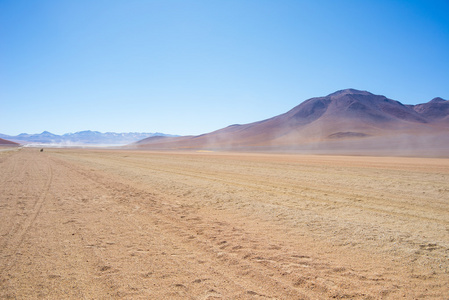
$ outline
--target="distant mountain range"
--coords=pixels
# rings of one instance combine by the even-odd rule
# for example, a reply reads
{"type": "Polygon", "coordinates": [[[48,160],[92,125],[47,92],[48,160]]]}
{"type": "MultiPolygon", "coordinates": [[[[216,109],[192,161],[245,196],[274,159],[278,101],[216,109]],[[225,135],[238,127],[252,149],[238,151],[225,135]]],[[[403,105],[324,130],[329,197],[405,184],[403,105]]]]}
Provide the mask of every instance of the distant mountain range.
{"type": "Polygon", "coordinates": [[[61,135],[57,135],[47,131],[45,131],[39,134],[31,134],[23,133],[16,136],[11,136],[3,134],[0,134],[0,138],[23,144],[35,143],[42,144],[83,145],[126,145],[149,137],[160,136],[166,136],[175,137],[175,135],[171,135],[160,133],[139,133],[135,132],[127,133],[121,133],[109,132],[103,133],[96,131],[87,130],[74,133],[68,133],[61,135]]]}
{"type": "Polygon", "coordinates": [[[308,99],[286,113],[262,121],[241,125],[234,125],[209,133],[197,136],[167,137],[150,137],[135,143],[133,147],[153,149],[219,149],[247,150],[312,149],[350,149],[356,147],[367,150],[374,149],[398,149],[405,150],[415,147],[425,150],[431,147],[436,147],[443,151],[449,150],[449,101],[440,98],[436,98],[426,103],[415,105],[405,105],[399,102],[380,95],[375,95],[369,92],[352,89],[344,89],[326,96],[308,99]]]}

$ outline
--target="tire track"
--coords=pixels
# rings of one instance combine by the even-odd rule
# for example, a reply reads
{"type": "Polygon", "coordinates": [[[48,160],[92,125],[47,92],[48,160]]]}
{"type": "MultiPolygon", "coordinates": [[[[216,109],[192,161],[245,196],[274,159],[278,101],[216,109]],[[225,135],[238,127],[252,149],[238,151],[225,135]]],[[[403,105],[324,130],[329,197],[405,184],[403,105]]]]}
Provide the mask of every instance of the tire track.
{"type": "MultiPolygon", "coordinates": [[[[307,297],[289,282],[280,281],[264,274],[265,269],[257,267],[257,263],[246,259],[233,257],[233,266],[228,266],[230,253],[223,249],[207,236],[199,237],[197,239],[187,238],[197,234],[195,233],[200,228],[189,222],[182,222],[180,217],[188,212],[183,209],[179,210],[167,202],[162,203],[160,199],[154,199],[155,196],[145,191],[128,185],[118,178],[105,177],[97,172],[90,172],[65,161],[55,159],[54,162],[65,167],[72,178],[83,178],[83,182],[90,182],[85,187],[89,189],[89,185],[95,186],[95,189],[104,190],[116,202],[112,207],[122,213],[122,217],[114,219],[115,235],[123,235],[123,232],[132,231],[134,235],[143,237],[148,235],[148,223],[156,225],[150,229],[152,233],[162,239],[167,246],[164,251],[174,251],[188,254],[165,258],[167,264],[171,265],[190,278],[190,282],[185,282],[174,284],[180,287],[194,289],[194,285],[201,282],[205,278],[213,277],[213,282],[232,287],[233,292],[235,296],[258,296],[268,298],[269,290],[277,290],[271,294],[282,295],[286,293],[296,298],[307,299],[307,297]],[[145,207],[146,211],[151,209],[152,213],[139,213],[132,210],[135,204],[141,204],[142,198],[149,206],[145,207]],[[136,195],[138,196],[123,202],[125,195],[136,195]],[[247,270],[245,277],[240,274],[242,269],[247,270]],[[200,257],[201,261],[200,268],[197,267],[200,257]],[[261,281],[265,282],[264,287],[260,286],[261,281]],[[129,211],[134,211],[131,218],[129,211]],[[196,253],[193,257],[190,253],[196,253]],[[202,276],[196,273],[202,273],[202,276]]],[[[90,245],[98,258],[102,257],[102,252],[114,242],[102,246],[95,244],[90,245]]],[[[120,264],[107,263],[104,259],[100,264],[102,270],[120,270],[120,264]]],[[[115,282],[113,286],[120,286],[119,279],[109,278],[115,282]]],[[[211,294],[220,295],[220,289],[215,286],[216,292],[211,294]]],[[[208,226],[201,222],[200,227],[208,226]]],[[[313,299],[319,299],[317,294],[313,299]]],[[[162,272],[160,276],[165,276],[162,272]]],[[[213,290],[212,286],[208,289],[213,290]]]]}
{"type": "MultiPolygon", "coordinates": [[[[297,187],[291,183],[284,183],[276,181],[262,180],[257,181],[253,177],[249,183],[245,175],[229,172],[208,172],[203,169],[199,172],[196,170],[190,171],[185,168],[172,167],[168,168],[160,168],[140,162],[132,162],[121,158],[101,157],[107,166],[108,161],[114,161],[125,168],[130,167],[153,171],[159,173],[171,174],[191,178],[197,178],[202,180],[226,184],[268,193],[302,199],[335,207],[346,207],[350,205],[355,208],[365,209],[364,210],[407,219],[411,217],[414,218],[438,223],[444,225],[449,225],[449,220],[444,216],[437,217],[423,216],[422,212],[434,213],[436,209],[421,205],[408,203],[406,208],[403,203],[395,203],[382,197],[376,197],[371,195],[355,193],[352,189],[344,192],[334,189],[325,189],[308,186],[305,188],[300,185],[297,187]],[[316,196],[324,194],[328,195],[332,200],[316,196]],[[404,211],[406,209],[411,212],[404,211]]],[[[297,207],[284,202],[283,206],[293,209],[297,207]]],[[[448,212],[449,207],[445,207],[444,212],[448,212]]],[[[266,204],[272,202],[265,200],[266,204]]],[[[97,163],[100,159],[96,158],[97,163]]],[[[441,208],[437,211],[441,212],[441,208]]]]}
{"type": "MultiPolygon", "coordinates": [[[[40,193],[33,205],[31,210],[26,218],[16,225],[8,235],[2,246],[4,250],[2,254],[3,258],[10,258],[7,263],[0,268],[0,273],[2,273],[13,267],[15,263],[17,254],[27,234],[40,214],[42,209],[42,207],[47,199],[53,179],[53,170],[48,158],[48,157],[43,161],[28,161],[28,164],[40,165],[45,164],[47,180],[42,188],[40,193]]],[[[24,168],[22,171],[26,169],[27,163],[23,162],[24,168]]],[[[42,176],[36,173],[34,176],[42,176]]]]}
{"type": "MultiPolygon", "coordinates": [[[[129,159],[121,158],[114,160],[117,154],[98,151],[69,150],[68,155],[54,152],[42,153],[26,152],[16,157],[25,162],[27,175],[21,175],[13,182],[19,187],[20,181],[27,180],[32,188],[25,188],[15,195],[18,202],[22,192],[35,193],[35,197],[24,198],[29,208],[2,251],[0,298],[83,298],[202,299],[221,298],[244,299],[312,299],[335,298],[370,299],[383,298],[439,298],[447,292],[447,276],[441,273],[428,274],[419,261],[411,265],[407,259],[386,253],[380,255],[373,249],[340,245],[327,240],[333,233],[319,226],[319,234],[313,234],[306,227],[311,220],[322,226],[329,220],[309,218],[306,214],[296,220],[298,224],[290,223],[281,217],[265,217],[278,207],[268,205],[273,197],[279,197],[279,202],[288,201],[285,210],[293,210],[294,202],[288,202],[289,192],[297,196],[302,187],[293,186],[293,190],[285,190],[288,186],[282,186],[275,191],[276,183],[262,173],[263,165],[247,171],[249,164],[233,173],[224,160],[213,174],[213,160],[196,161],[190,157],[176,156],[164,166],[164,161],[168,156],[151,161],[151,154],[129,159]],[[228,202],[215,205],[215,200],[228,201],[225,197],[229,191],[236,193],[236,197],[228,202]],[[246,209],[239,201],[253,206],[246,209]]],[[[430,252],[437,258],[441,251],[439,243],[431,242],[419,247],[423,256],[430,252]]],[[[308,214],[319,213],[329,217],[335,212],[316,205],[309,209],[308,214]]],[[[360,232],[348,229],[347,233],[338,233],[337,237],[365,238],[360,232]]],[[[289,176],[280,176],[281,184],[289,185],[289,176]]],[[[305,196],[324,193],[319,189],[305,196]]],[[[361,211],[361,219],[370,215],[361,211]]],[[[335,217],[347,218],[340,214],[335,217]]]]}
{"type": "Polygon", "coordinates": [[[7,154],[6,153],[7,157],[0,163],[4,166],[2,167],[3,173],[2,171],[3,177],[0,186],[5,186],[13,181],[24,173],[27,167],[26,163],[24,163],[24,161],[17,159],[17,155],[19,154],[21,150],[18,150],[7,154]],[[17,166],[19,163],[21,164],[20,169],[20,171],[17,170],[17,166]],[[12,161],[12,167],[6,165],[12,161]]]}
{"type": "MultiPolygon", "coordinates": [[[[156,224],[161,236],[179,251],[189,253],[201,253],[200,263],[214,275],[216,281],[232,282],[239,291],[234,297],[244,297],[257,296],[263,298],[278,297],[282,295],[297,299],[322,299],[324,294],[330,297],[337,297],[343,295],[329,283],[321,282],[321,278],[333,278],[333,282],[341,282],[346,285],[358,278],[375,289],[379,282],[374,279],[367,278],[343,267],[338,265],[327,264],[305,255],[294,253],[286,255],[276,256],[275,252],[281,248],[274,243],[266,243],[260,236],[256,236],[248,232],[244,226],[239,226],[235,223],[230,223],[212,220],[190,208],[177,205],[169,195],[157,195],[158,201],[154,201],[145,209],[152,211],[151,215],[134,213],[131,218],[122,218],[119,222],[124,222],[134,229],[136,233],[146,234],[141,225],[150,222],[156,224]],[[265,284],[260,287],[260,281],[265,284]]],[[[87,172],[78,167],[71,169],[92,182],[97,186],[103,186],[119,199],[123,199],[123,195],[138,195],[116,205],[129,207],[119,210],[123,212],[136,205],[142,204],[139,199],[149,197],[155,198],[155,195],[146,195],[146,191],[128,185],[117,177],[101,177],[100,172],[87,172]]],[[[179,266],[192,266],[192,260],[187,260],[183,262],[175,262],[179,266]]],[[[60,163],[70,166],[65,160],[60,163]]],[[[201,277],[193,280],[200,281],[201,277]]],[[[388,286],[383,282],[384,287],[388,286]]]]}
{"type": "MultiPolygon", "coordinates": [[[[330,207],[316,206],[302,208],[310,215],[301,214],[301,206],[297,206],[284,197],[279,200],[285,209],[279,211],[288,217],[297,218],[292,210],[299,210],[299,219],[294,220],[308,232],[313,232],[318,239],[327,238],[339,248],[349,248],[367,249],[374,254],[390,257],[395,261],[399,256],[407,268],[408,280],[417,282],[416,278],[445,277],[447,272],[447,240],[444,236],[444,226],[447,226],[447,200],[444,207],[434,206],[436,201],[427,196],[423,197],[419,205],[415,205],[421,194],[417,188],[412,188],[411,195],[418,197],[411,203],[407,202],[408,196],[403,193],[392,194],[392,200],[386,195],[381,198],[383,206],[380,211],[366,206],[362,202],[376,201],[383,192],[382,186],[376,183],[372,186],[378,190],[358,190],[353,187],[352,194],[349,186],[343,187],[330,183],[329,189],[320,189],[312,184],[309,194],[301,195],[302,188],[310,181],[297,186],[281,177],[280,183],[263,176],[262,169],[267,162],[262,162],[253,169],[245,169],[251,165],[246,165],[242,168],[236,165],[236,172],[232,172],[233,160],[229,161],[230,165],[225,168],[215,163],[214,157],[205,159],[197,159],[187,154],[166,154],[162,156],[136,153],[134,157],[131,153],[109,152],[79,152],[75,155],[62,153],[58,157],[71,159],[76,164],[83,164],[92,170],[96,169],[106,173],[129,179],[133,186],[139,186],[143,188],[146,182],[162,195],[171,196],[171,203],[182,202],[188,207],[191,202],[198,201],[191,208],[201,205],[230,211],[234,210],[238,214],[243,205],[237,208],[230,198],[228,206],[214,205],[214,188],[220,193],[237,186],[241,187],[244,199],[249,205],[248,215],[243,214],[246,219],[252,214],[264,214],[279,208],[272,206],[270,200],[277,196],[306,197],[305,201],[323,200],[330,207]],[[346,201],[342,204],[327,200],[328,197],[349,197],[357,201],[346,201]],[[407,206],[403,207],[390,204],[396,200],[405,202],[407,206]],[[162,184],[160,188],[151,182],[152,178],[162,184]],[[382,222],[379,227],[378,222],[368,223],[360,218],[382,222]],[[273,188],[282,186],[286,191],[280,189],[278,194],[273,188]],[[423,208],[433,214],[421,215],[423,208]],[[321,214],[316,218],[313,217],[313,213],[321,214]],[[341,207],[343,211],[337,211],[335,207],[341,207]],[[216,172],[209,172],[216,167],[216,172]],[[257,199],[251,199],[254,194],[257,199]]],[[[358,273],[337,265],[333,268],[327,269],[330,274],[337,273],[336,278],[347,276],[357,278],[358,273]]],[[[385,172],[395,185],[397,177],[405,182],[409,179],[417,180],[416,175],[409,177],[408,171],[385,172]]],[[[320,283],[310,284],[307,278],[301,278],[295,283],[299,287],[319,288],[320,283]]],[[[318,174],[313,174],[319,179],[324,176],[327,166],[318,166],[311,169],[318,174]]],[[[264,255],[257,259],[260,264],[273,265],[274,270],[278,265],[264,255]]],[[[375,169],[365,173],[368,179],[379,178],[382,170],[375,169]]],[[[448,183],[439,179],[448,176],[443,173],[426,179],[436,178],[439,185],[444,188],[448,183]]],[[[390,191],[407,191],[407,185],[403,183],[398,188],[390,191]]],[[[173,207],[173,217],[182,214],[179,208],[173,207]]],[[[267,219],[284,221],[284,216],[276,217],[271,215],[267,219]]],[[[361,276],[357,282],[373,280],[378,282],[379,278],[365,279],[361,276]]],[[[294,223],[281,222],[280,226],[298,226],[294,223]]],[[[229,248],[241,246],[234,245],[228,240],[229,248]]],[[[387,278],[394,278],[395,274],[389,273],[387,278]]],[[[227,201],[218,195],[218,200],[227,201]]],[[[294,261],[290,262],[285,264],[296,265],[294,261]]],[[[351,176],[351,182],[357,179],[351,176]]],[[[283,165],[279,170],[285,170],[283,165]]],[[[307,277],[313,278],[313,273],[307,277]]],[[[336,173],[344,176],[348,174],[336,173]]]]}

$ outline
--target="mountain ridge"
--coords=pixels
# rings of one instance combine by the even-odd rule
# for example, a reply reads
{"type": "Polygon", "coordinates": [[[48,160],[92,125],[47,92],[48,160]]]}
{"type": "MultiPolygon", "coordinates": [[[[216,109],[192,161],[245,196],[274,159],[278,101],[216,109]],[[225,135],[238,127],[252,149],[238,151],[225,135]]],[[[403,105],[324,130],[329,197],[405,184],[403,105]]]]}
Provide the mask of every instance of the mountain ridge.
{"type": "Polygon", "coordinates": [[[154,149],[196,149],[200,148],[217,149],[280,149],[287,148],[292,149],[312,144],[318,146],[344,140],[366,140],[378,137],[409,135],[419,136],[441,134],[447,137],[449,130],[449,108],[449,101],[439,98],[435,98],[426,103],[415,105],[405,105],[398,101],[390,99],[382,95],[376,95],[369,92],[353,89],[343,89],[322,97],[315,97],[306,100],[285,113],[263,120],[246,124],[236,124],[208,133],[196,136],[188,136],[173,138],[152,139],[151,137],[138,142],[132,145],[139,148],[154,149]]]}
{"type": "Polygon", "coordinates": [[[48,131],[44,131],[38,134],[34,134],[22,133],[15,136],[11,136],[0,133],[0,137],[5,139],[24,144],[29,143],[52,144],[79,144],[96,145],[100,144],[115,145],[125,145],[152,136],[176,136],[157,132],[153,133],[127,132],[125,133],[107,132],[103,133],[98,131],[87,130],[83,131],[79,131],[74,133],[67,133],[60,135],[54,134],[48,131]]]}

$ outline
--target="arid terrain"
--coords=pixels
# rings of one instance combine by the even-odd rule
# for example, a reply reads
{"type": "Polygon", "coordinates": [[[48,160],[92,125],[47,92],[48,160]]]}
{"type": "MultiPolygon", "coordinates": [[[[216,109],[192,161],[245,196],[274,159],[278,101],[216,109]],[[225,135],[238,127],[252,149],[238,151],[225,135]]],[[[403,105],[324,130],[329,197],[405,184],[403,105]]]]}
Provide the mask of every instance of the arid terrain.
{"type": "Polygon", "coordinates": [[[166,299],[399,299],[447,299],[449,294],[449,158],[334,156],[216,152],[158,152],[113,150],[45,149],[26,148],[0,152],[0,299],[102,299],[117,298],[166,299]]]}

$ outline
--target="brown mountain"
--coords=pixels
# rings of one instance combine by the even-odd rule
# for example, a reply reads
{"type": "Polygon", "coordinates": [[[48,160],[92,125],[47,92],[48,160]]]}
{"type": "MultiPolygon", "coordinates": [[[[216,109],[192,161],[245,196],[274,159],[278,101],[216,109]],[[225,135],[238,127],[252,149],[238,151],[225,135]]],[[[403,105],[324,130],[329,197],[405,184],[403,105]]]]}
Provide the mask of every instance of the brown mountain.
{"type": "Polygon", "coordinates": [[[413,106],[414,110],[424,117],[434,121],[444,120],[448,121],[449,111],[449,101],[448,101],[438,97],[433,99],[427,103],[420,104],[413,106]]]}
{"type": "Polygon", "coordinates": [[[0,138],[0,146],[18,146],[21,144],[7,140],[0,138]]]}
{"type": "Polygon", "coordinates": [[[416,105],[404,105],[400,102],[367,92],[353,89],[346,89],[331,94],[327,96],[314,98],[307,100],[285,113],[262,121],[241,125],[234,125],[209,133],[197,136],[189,136],[170,138],[160,137],[144,139],[133,145],[139,147],[153,149],[230,149],[241,150],[248,149],[252,150],[259,149],[265,150],[327,148],[333,146],[346,148],[350,145],[376,143],[380,137],[388,139],[407,136],[409,138],[415,137],[419,138],[440,135],[446,138],[449,134],[449,102],[440,98],[436,98],[427,103],[416,105]]]}

